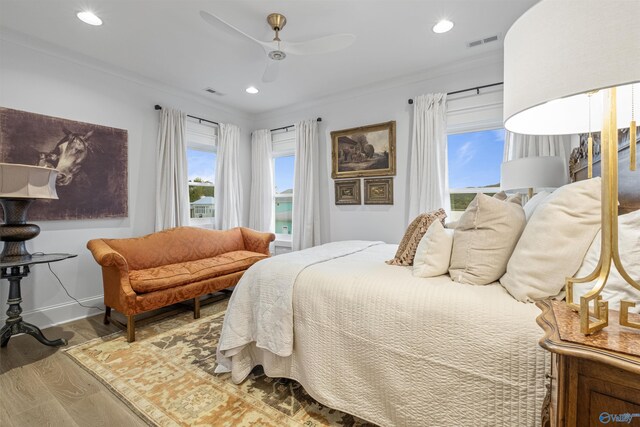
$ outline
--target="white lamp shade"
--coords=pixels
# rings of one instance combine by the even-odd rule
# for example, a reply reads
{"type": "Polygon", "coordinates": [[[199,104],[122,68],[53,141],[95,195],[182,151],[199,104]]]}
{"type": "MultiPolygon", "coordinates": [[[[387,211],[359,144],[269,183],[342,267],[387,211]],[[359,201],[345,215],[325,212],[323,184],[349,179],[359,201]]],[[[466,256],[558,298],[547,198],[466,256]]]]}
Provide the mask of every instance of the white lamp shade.
{"type": "MultiPolygon", "coordinates": [[[[589,92],[606,88],[617,87],[617,124],[620,129],[628,127],[631,120],[631,84],[640,82],[640,0],[541,0],[518,19],[506,34],[504,44],[504,114],[505,128],[515,133],[537,135],[560,135],[602,130],[603,96],[602,90],[591,97],[591,120],[589,120],[589,92]]],[[[640,84],[635,84],[635,106],[636,116],[640,111],[640,84]]]]}
{"type": "Polygon", "coordinates": [[[564,163],[560,157],[550,156],[544,157],[530,157],[522,158],[502,163],[501,168],[501,190],[522,190],[532,188],[540,189],[543,188],[557,188],[567,183],[568,180],[564,163]]]}
{"type": "Polygon", "coordinates": [[[58,199],[56,188],[56,180],[58,171],[54,169],[42,167],[18,164],[0,163],[0,198],[7,198],[49,199],[58,199]]]}

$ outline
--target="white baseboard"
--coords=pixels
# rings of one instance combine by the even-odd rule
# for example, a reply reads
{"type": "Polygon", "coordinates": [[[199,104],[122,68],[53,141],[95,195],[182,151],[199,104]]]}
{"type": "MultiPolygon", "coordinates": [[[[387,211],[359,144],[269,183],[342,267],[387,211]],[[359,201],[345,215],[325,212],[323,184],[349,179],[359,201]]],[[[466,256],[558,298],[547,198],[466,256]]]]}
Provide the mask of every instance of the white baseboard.
{"type": "MultiPolygon", "coordinates": [[[[37,326],[42,329],[102,313],[96,309],[91,309],[80,306],[76,301],[72,301],[50,306],[27,311],[24,311],[21,315],[24,320],[37,326]]],[[[100,295],[79,300],[83,305],[100,307],[104,310],[103,295],[100,295]]],[[[0,326],[4,324],[7,317],[4,313],[0,317],[0,326]]]]}

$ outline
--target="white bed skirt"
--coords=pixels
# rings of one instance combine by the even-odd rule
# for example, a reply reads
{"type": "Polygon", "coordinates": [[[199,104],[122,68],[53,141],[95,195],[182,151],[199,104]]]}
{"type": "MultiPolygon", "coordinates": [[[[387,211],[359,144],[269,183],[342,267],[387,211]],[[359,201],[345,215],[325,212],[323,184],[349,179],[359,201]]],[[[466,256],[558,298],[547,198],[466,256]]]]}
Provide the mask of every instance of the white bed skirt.
{"type": "Polygon", "coordinates": [[[251,344],[232,358],[232,379],[241,382],[255,365],[262,365],[268,376],[296,379],[319,402],[383,426],[536,426],[540,424],[540,412],[546,391],[544,378],[549,358],[537,343],[542,334],[534,319],[540,312],[534,305],[517,302],[500,285],[474,286],[455,283],[446,276],[429,279],[414,278],[409,267],[390,266],[382,262],[395,254],[396,245],[378,245],[354,254],[308,267],[297,278],[293,297],[294,319],[294,347],[292,356],[282,358],[251,344]]]}

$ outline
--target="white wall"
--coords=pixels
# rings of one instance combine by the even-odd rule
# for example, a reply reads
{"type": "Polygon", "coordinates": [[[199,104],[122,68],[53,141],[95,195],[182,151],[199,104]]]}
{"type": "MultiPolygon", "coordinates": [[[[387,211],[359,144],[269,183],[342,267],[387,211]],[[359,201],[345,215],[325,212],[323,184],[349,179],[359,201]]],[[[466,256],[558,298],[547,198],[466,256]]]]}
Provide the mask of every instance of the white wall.
{"type": "MultiPolygon", "coordinates": [[[[337,96],[259,116],[255,122],[255,128],[273,128],[289,125],[300,119],[321,117],[320,132],[320,144],[321,215],[323,242],[349,239],[380,240],[395,244],[401,239],[408,221],[408,180],[413,107],[407,103],[407,99],[429,92],[448,92],[502,81],[502,55],[493,55],[433,70],[421,76],[414,76],[373,87],[362,88],[337,96]],[[331,177],[331,131],[390,121],[396,120],[397,174],[394,180],[394,205],[384,206],[367,205],[351,206],[336,206],[334,202],[334,183],[331,177]]],[[[451,97],[448,124],[450,133],[502,127],[502,89],[487,89],[479,96],[473,92],[451,97]]]]}
{"type": "MultiPolygon", "coordinates": [[[[250,122],[247,116],[239,112],[206,104],[196,99],[125,73],[62,51],[9,37],[2,37],[0,48],[0,106],[79,121],[124,129],[128,130],[129,218],[75,221],[39,221],[42,233],[27,245],[31,252],[65,252],[78,254],[77,258],[53,264],[52,267],[73,296],[90,305],[102,305],[102,280],[100,270],[86,247],[87,240],[102,237],[113,238],[139,236],[153,231],[154,222],[157,127],[159,114],[153,107],[156,103],[164,106],[178,108],[190,114],[216,121],[235,123],[242,127],[242,171],[250,171],[250,122]]],[[[65,294],[45,265],[32,267],[32,273],[22,284],[24,318],[42,327],[84,316],[89,312],[74,303],[65,294]]],[[[249,173],[243,173],[245,224],[248,218],[249,173]]],[[[0,306],[5,307],[8,291],[7,280],[0,282],[0,306]]],[[[4,323],[4,309],[1,310],[0,322],[4,323]]]]}
{"type": "MultiPolygon", "coordinates": [[[[248,221],[250,182],[250,132],[255,129],[289,125],[300,119],[322,117],[320,142],[322,221],[324,241],[356,239],[399,241],[407,223],[407,187],[412,107],[407,104],[407,99],[426,92],[449,91],[502,81],[501,55],[480,58],[371,87],[362,88],[334,97],[314,100],[306,104],[253,117],[158,84],[87,58],[38,42],[0,33],[0,106],[128,130],[129,184],[129,218],[79,221],[41,221],[42,234],[28,244],[30,251],[76,253],[79,257],[52,265],[71,294],[87,305],[102,305],[102,282],[100,270],[85,246],[88,240],[100,237],[124,237],[139,236],[153,231],[155,195],[155,167],[158,114],[153,108],[156,103],[181,109],[191,114],[216,121],[237,123],[242,129],[241,160],[244,196],[244,223],[248,221]],[[330,131],[390,120],[397,121],[397,175],[394,180],[395,203],[391,206],[335,206],[330,158],[330,131]]],[[[23,281],[23,317],[42,327],[71,320],[98,311],[84,309],[68,298],[45,266],[35,266],[31,276],[23,281]]],[[[452,132],[500,126],[502,120],[501,90],[478,96],[467,94],[449,104],[449,125],[452,132]]],[[[0,305],[6,301],[8,290],[6,281],[0,284],[0,305]]],[[[4,308],[0,314],[0,322],[4,321],[4,308]]]]}

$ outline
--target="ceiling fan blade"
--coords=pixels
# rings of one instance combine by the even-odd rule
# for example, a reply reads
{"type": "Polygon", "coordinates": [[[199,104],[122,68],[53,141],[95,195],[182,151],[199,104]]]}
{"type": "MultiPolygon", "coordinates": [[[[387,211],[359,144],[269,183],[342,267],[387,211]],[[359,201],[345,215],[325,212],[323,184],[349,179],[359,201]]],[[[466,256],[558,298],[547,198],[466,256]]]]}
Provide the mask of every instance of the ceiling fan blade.
{"type": "Polygon", "coordinates": [[[200,15],[203,20],[214,27],[218,28],[222,27],[228,30],[232,30],[257,43],[261,45],[266,51],[271,49],[270,43],[261,41],[253,37],[234,26],[226,22],[220,18],[216,16],[205,11],[200,10],[200,15]]]}
{"type": "Polygon", "coordinates": [[[354,43],[356,36],[352,34],[334,34],[303,42],[281,42],[280,49],[286,53],[297,55],[306,55],[330,53],[344,49],[354,43]]]}
{"type": "Polygon", "coordinates": [[[269,60],[262,77],[262,81],[265,83],[270,83],[276,80],[278,76],[279,72],[280,61],[269,60]]]}

